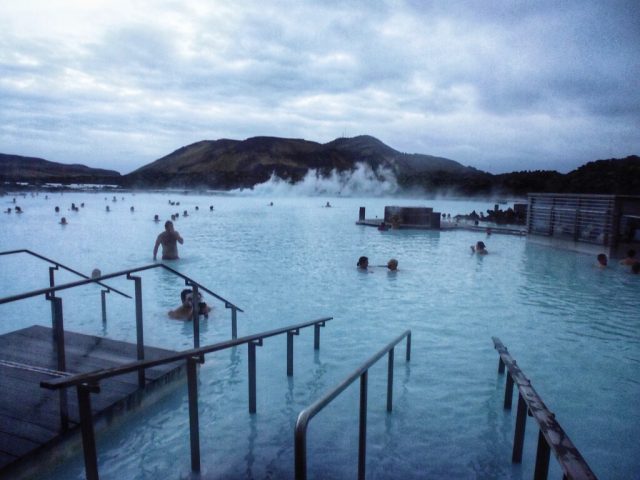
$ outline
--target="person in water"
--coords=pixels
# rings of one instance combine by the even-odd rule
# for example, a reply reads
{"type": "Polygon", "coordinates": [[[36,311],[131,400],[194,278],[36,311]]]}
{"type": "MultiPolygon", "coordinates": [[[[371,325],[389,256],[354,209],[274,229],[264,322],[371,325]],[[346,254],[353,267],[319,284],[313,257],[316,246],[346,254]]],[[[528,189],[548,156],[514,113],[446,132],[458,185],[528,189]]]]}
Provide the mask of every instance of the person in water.
{"type": "Polygon", "coordinates": [[[357,264],[357,268],[360,270],[364,271],[368,271],[368,267],[369,263],[368,257],[365,256],[361,256],[358,261],[357,264]]]}
{"type": "MultiPolygon", "coordinates": [[[[181,297],[182,305],[174,310],[170,310],[168,313],[169,317],[174,319],[187,320],[191,319],[193,316],[194,301],[193,300],[193,291],[190,289],[184,289],[181,293],[181,297]]],[[[198,291],[198,298],[195,304],[197,309],[198,315],[203,315],[206,319],[211,309],[204,301],[202,296],[198,291]]]]}
{"type": "Polygon", "coordinates": [[[597,261],[596,266],[600,267],[598,268],[603,268],[607,267],[608,261],[606,254],[602,253],[601,253],[597,255],[597,261]]]}
{"type": "Polygon", "coordinates": [[[395,259],[393,258],[389,260],[387,264],[387,267],[389,271],[397,271],[398,269],[398,261],[395,259]]]}
{"type": "Polygon", "coordinates": [[[170,221],[165,221],[165,231],[159,234],[156,240],[153,252],[153,259],[156,260],[159,246],[162,245],[162,260],[173,260],[179,258],[178,253],[177,243],[183,244],[184,240],[176,230],[174,230],[174,224],[170,221]]]}
{"type": "Polygon", "coordinates": [[[633,265],[639,261],[636,257],[636,251],[633,249],[629,249],[627,252],[627,257],[621,260],[620,263],[622,265],[628,265],[632,266],[633,265]]]}
{"type": "Polygon", "coordinates": [[[488,254],[488,250],[487,250],[485,245],[483,241],[478,241],[474,247],[473,245],[469,248],[471,248],[472,252],[479,254],[488,254]]]}

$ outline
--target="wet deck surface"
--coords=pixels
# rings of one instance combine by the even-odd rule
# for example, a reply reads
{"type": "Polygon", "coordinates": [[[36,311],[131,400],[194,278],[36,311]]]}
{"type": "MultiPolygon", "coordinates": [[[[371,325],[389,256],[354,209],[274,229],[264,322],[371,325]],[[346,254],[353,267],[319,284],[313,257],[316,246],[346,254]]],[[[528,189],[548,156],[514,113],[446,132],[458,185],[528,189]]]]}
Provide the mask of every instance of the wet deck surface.
{"type": "MultiPolygon", "coordinates": [[[[11,362],[43,369],[56,370],[56,357],[51,327],[33,326],[0,336],[0,478],[9,469],[59,441],[65,436],[78,430],[79,415],[75,388],[68,391],[69,431],[62,436],[60,428],[59,392],[40,388],[40,381],[53,378],[50,374],[6,365],[11,362]]],[[[88,372],[136,361],[136,345],[124,342],[65,331],[67,372],[75,373],[88,372]]],[[[95,416],[106,416],[136,401],[143,391],[138,386],[137,372],[105,380],[100,383],[101,393],[92,395],[92,409],[95,416]]],[[[145,375],[147,389],[180,377],[183,373],[183,362],[149,368],[145,375]]],[[[145,347],[145,359],[159,358],[174,352],[152,347],[145,347]]]]}

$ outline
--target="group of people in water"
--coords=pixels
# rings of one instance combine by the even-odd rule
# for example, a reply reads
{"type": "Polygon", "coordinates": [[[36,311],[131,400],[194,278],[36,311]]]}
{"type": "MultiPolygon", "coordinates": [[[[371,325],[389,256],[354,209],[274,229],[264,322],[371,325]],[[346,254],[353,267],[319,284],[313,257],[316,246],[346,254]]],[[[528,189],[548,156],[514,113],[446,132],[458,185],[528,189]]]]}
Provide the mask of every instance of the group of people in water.
{"type": "MultiPolygon", "coordinates": [[[[636,253],[635,249],[629,249],[627,252],[627,256],[621,260],[620,260],[619,264],[623,266],[630,266],[630,273],[635,274],[640,274],[640,259],[636,257],[636,253]]],[[[597,261],[596,266],[602,269],[607,268],[608,264],[608,259],[606,254],[602,253],[599,253],[596,258],[597,261]]]]}
{"type": "MultiPolygon", "coordinates": [[[[361,256],[358,260],[357,265],[357,269],[362,272],[373,273],[369,265],[369,259],[365,256],[361,256]]],[[[376,265],[376,267],[380,267],[387,268],[389,272],[394,272],[398,271],[398,260],[394,258],[391,258],[386,265],[376,265]]]]}

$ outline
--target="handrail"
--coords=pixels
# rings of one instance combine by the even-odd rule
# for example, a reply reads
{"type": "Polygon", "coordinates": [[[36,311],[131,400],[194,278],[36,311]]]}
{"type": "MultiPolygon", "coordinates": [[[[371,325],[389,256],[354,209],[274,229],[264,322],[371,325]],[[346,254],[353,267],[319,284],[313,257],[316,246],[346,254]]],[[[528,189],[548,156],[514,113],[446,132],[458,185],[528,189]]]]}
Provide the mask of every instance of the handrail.
{"type": "Polygon", "coordinates": [[[306,435],[309,421],[357,379],[360,378],[360,427],[359,436],[358,479],[364,479],[365,475],[366,443],[366,426],[367,392],[368,369],[387,353],[389,353],[387,395],[387,411],[392,411],[393,366],[394,348],[403,338],[407,337],[406,350],[406,362],[410,361],[411,339],[411,330],[407,330],[391,342],[359,367],[338,385],[314,403],[299,413],[295,428],[295,479],[302,480],[307,478],[306,445],[306,435]]]}
{"type": "Polygon", "coordinates": [[[291,331],[298,330],[312,325],[324,323],[333,319],[333,317],[325,317],[303,323],[221,342],[207,346],[186,350],[165,356],[157,359],[134,361],[121,366],[97,370],[93,372],[78,374],[71,376],[41,382],[41,387],[55,390],[85,384],[95,385],[101,380],[115,376],[174,362],[203,356],[202,355],[275,336],[291,331]]]}
{"type": "Polygon", "coordinates": [[[73,288],[91,283],[99,283],[103,280],[139,272],[155,268],[163,268],[171,272],[210,294],[216,298],[224,302],[232,308],[236,309],[241,312],[245,312],[241,308],[237,306],[185,275],[161,263],[157,263],[131,269],[124,270],[108,274],[102,276],[55,286],[36,290],[8,297],[0,298],[0,304],[8,303],[44,294],[48,294],[67,289],[73,288]]]}
{"type": "Polygon", "coordinates": [[[194,472],[200,472],[200,452],[199,429],[197,364],[203,363],[205,354],[244,344],[248,344],[249,402],[249,413],[256,413],[256,361],[255,348],[262,345],[264,339],[285,333],[287,334],[287,376],[293,376],[293,336],[298,334],[302,328],[314,325],[314,350],[319,350],[319,330],[333,317],[327,317],[319,319],[210,345],[168,355],[160,359],[138,361],[116,367],[44,381],[40,383],[41,387],[66,392],[66,388],[75,386],[77,390],[78,404],[83,445],[86,478],[90,480],[98,480],[97,453],[92,415],[90,394],[100,392],[99,381],[104,379],[134,371],[144,374],[143,369],[182,360],[186,362],[189,413],[191,458],[191,467],[194,472]]]}
{"type": "Polygon", "coordinates": [[[525,375],[499,338],[492,337],[494,348],[499,352],[499,373],[504,373],[506,365],[508,372],[505,391],[504,409],[511,409],[513,385],[517,385],[519,392],[518,408],[516,421],[512,459],[512,463],[521,463],[527,412],[535,419],[539,427],[538,443],[534,478],[547,478],[549,463],[550,450],[553,452],[563,472],[563,478],[570,480],[591,480],[597,478],[583,457],[564,431],[555,418],[555,414],[548,409],[525,375]]]}
{"type": "MultiPolygon", "coordinates": [[[[26,253],[35,257],[43,260],[52,264],[56,266],[56,268],[60,267],[68,271],[86,279],[90,279],[90,277],[79,272],[61,263],[43,256],[30,250],[26,249],[20,249],[18,250],[6,251],[0,252],[0,256],[6,255],[10,255],[20,253],[26,253]]],[[[127,298],[131,299],[132,297],[114,288],[100,282],[95,282],[111,291],[113,291],[127,298]]]]}

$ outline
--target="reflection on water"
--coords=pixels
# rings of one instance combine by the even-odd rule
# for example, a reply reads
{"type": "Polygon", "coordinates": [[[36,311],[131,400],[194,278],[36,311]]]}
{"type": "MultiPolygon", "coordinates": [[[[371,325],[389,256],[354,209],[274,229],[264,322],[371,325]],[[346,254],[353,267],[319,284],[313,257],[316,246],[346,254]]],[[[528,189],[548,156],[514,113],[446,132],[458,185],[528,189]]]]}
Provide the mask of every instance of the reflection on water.
{"type": "MultiPolygon", "coordinates": [[[[598,475],[623,480],[640,471],[640,446],[629,440],[640,436],[640,411],[635,407],[640,391],[640,321],[637,315],[640,281],[613,263],[607,270],[595,269],[592,257],[528,244],[524,238],[471,232],[385,231],[355,225],[360,205],[367,207],[367,217],[382,216],[385,205],[425,205],[453,215],[492,208],[493,202],[419,201],[415,199],[283,198],[165,194],[137,194],[133,214],[127,201],[109,202],[111,213],[104,213],[105,200],[99,194],[64,194],[64,201],[87,205],[61,230],[51,200],[25,198],[23,216],[3,216],[0,249],[29,248],[86,273],[98,266],[105,274],[152,263],[153,243],[162,226],[152,221],[154,213],[164,221],[175,209],[167,200],[181,201],[179,211],[190,210],[175,223],[185,242],[173,267],[241,307],[246,313],[238,313],[238,335],[242,336],[326,316],[334,317],[321,332],[320,351],[313,350],[313,329],[304,329],[294,340],[294,377],[286,377],[286,336],[267,339],[257,353],[257,415],[248,415],[247,347],[209,354],[199,376],[203,478],[291,478],[293,474],[293,427],[297,413],[341,381],[350,372],[407,328],[412,329],[412,360],[406,365],[403,346],[395,355],[394,412],[386,413],[386,361],[372,368],[369,375],[368,478],[528,478],[535,447],[526,449],[522,467],[510,464],[513,418],[502,410],[503,377],[498,377],[491,335],[501,338],[598,475]],[[360,274],[354,266],[361,255],[369,256],[372,274],[360,274]],[[484,240],[490,255],[472,255],[469,246],[484,240]],[[391,257],[399,260],[399,272],[391,273],[384,266],[391,257]],[[328,199],[334,208],[321,208],[328,199]]],[[[172,394],[111,429],[99,441],[101,478],[189,478],[189,455],[187,388],[177,388],[172,394]]],[[[313,421],[310,433],[310,477],[343,478],[354,475],[357,467],[357,388],[351,388],[313,421]]],[[[184,281],[162,268],[142,272],[144,341],[155,346],[179,350],[193,347],[193,323],[168,319],[167,311],[179,305],[184,281]]],[[[69,330],[135,342],[135,302],[112,294],[107,295],[107,325],[101,322],[99,288],[64,291],[65,325],[69,330]]],[[[0,257],[0,296],[38,288],[48,284],[47,266],[31,260],[0,257]]],[[[0,305],[1,332],[50,322],[48,302],[39,298],[20,304],[0,305]]],[[[222,303],[205,295],[214,312],[200,322],[201,346],[230,338],[230,312],[222,303]]],[[[82,477],[82,458],[76,457],[42,474],[54,479],[82,477]]],[[[134,282],[113,278],[113,286],[132,295],[134,282]]],[[[535,438],[535,426],[526,430],[535,438]]]]}

